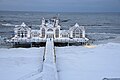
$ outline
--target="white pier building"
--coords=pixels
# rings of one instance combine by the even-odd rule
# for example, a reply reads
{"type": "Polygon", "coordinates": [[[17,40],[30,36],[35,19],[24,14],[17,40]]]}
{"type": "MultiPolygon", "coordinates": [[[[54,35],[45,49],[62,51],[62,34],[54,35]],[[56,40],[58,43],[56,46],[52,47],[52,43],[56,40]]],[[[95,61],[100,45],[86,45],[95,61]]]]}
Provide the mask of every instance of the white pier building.
{"type": "Polygon", "coordinates": [[[27,26],[24,22],[20,25],[16,25],[14,29],[14,33],[15,33],[14,37],[8,42],[11,42],[15,44],[15,45],[26,44],[24,45],[28,44],[33,45],[33,44],[37,45],[41,46],[39,45],[44,45],[45,41],[46,43],[47,38],[53,38],[55,45],[58,44],[71,44],[78,43],[83,44],[87,43],[89,39],[87,38],[86,38],[85,34],[85,30],[84,26],[79,26],[79,24],[77,23],[68,30],[61,30],[61,27],[59,23],[59,19],[58,18],[48,19],[44,19],[43,17],[42,22],[42,23],[39,27],[41,28],[38,30],[33,30],[27,26]]]}

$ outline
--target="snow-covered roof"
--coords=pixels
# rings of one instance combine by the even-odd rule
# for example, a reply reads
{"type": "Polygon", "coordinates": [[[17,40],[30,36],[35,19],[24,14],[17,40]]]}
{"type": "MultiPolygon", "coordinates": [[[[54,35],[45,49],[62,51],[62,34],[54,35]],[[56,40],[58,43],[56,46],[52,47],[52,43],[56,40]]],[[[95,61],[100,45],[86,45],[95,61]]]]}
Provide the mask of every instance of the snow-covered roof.
{"type": "Polygon", "coordinates": [[[54,32],[52,31],[48,31],[45,33],[50,34],[54,34],[54,32]]]}
{"type": "Polygon", "coordinates": [[[60,34],[68,34],[69,32],[69,30],[62,30],[61,29],[60,34]]]}
{"type": "Polygon", "coordinates": [[[40,30],[31,30],[31,32],[40,32],[40,30]]]}
{"type": "Polygon", "coordinates": [[[24,22],[20,25],[24,27],[27,25],[24,23],[24,22]]]}
{"type": "Polygon", "coordinates": [[[78,23],[77,23],[73,26],[78,27],[79,27],[78,23]]]}
{"type": "Polygon", "coordinates": [[[45,25],[49,28],[53,28],[54,27],[53,24],[48,23],[45,25]]]}
{"type": "Polygon", "coordinates": [[[74,26],[69,29],[71,31],[77,28],[81,29],[83,31],[84,29],[85,31],[84,26],[79,26],[79,24],[77,22],[74,26]]]}
{"type": "Polygon", "coordinates": [[[16,25],[14,30],[19,30],[17,29],[23,30],[27,30],[25,29],[29,30],[27,29],[31,30],[31,28],[29,28],[24,22],[20,25],[16,25]]]}

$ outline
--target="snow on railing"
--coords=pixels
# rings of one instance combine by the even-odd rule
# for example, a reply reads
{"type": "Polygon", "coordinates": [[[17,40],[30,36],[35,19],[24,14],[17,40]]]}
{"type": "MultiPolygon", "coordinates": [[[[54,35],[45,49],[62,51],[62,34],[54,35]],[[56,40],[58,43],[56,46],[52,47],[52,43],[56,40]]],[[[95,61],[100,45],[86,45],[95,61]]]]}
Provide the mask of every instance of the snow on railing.
{"type": "Polygon", "coordinates": [[[54,42],[64,42],[62,43],[67,42],[73,43],[78,42],[86,42],[90,39],[84,38],[72,38],[74,39],[66,38],[57,38],[59,39],[54,39],[54,42]]]}

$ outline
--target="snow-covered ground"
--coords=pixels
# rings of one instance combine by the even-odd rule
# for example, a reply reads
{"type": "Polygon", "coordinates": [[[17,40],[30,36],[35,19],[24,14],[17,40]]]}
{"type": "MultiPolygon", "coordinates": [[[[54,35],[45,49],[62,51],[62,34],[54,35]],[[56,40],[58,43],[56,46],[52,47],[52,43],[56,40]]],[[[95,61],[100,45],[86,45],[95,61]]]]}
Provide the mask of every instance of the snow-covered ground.
{"type": "Polygon", "coordinates": [[[78,46],[62,47],[58,47],[56,48],[57,60],[57,66],[58,70],[59,80],[102,80],[104,78],[120,78],[120,44],[116,43],[107,43],[109,44],[104,44],[96,45],[96,47],[88,47],[78,46]]]}
{"type": "Polygon", "coordinates": [[[34,76],[34,75],[39,74],[42,69],[42,63],[43,57],[42,57],[44,49],[45,48],[25,48],[27,49],[23,48],[12,48],[14,49],[10,48],[12,49],[0,49],[0,80],[30,80],[28,79],[34,76]]]}
{"type": "MultiPolygon", "coordinates": [[[[89,47],[80,46],[60,47],[56,47],[57,62],[58,76],[59,80],[101,80],[104,78],[120,78],[120,44],[118,43],[109,43],[105,44],[102,44],[89,47]]],[[[42,64],[44,48],[20,48],[2,49],[1,47],[0,52],[0,80],[41,80],[41,78],[42,74],[40,73],[42,69],[42,64]]]]}

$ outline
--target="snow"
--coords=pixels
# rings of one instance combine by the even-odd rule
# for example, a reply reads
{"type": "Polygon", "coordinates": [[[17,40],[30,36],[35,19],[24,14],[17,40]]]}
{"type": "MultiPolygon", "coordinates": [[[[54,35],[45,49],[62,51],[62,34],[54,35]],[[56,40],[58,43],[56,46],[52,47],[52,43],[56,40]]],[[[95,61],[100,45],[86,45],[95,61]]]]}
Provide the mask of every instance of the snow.
{"type": "Polygon", "coordinates": [[[97,45],[94,47],[89,48],[89,47],[78,46],[62,47],[57,47],[56,49],[57,61],[57,65],[59,80],[102,80],[104,78],[120,78],[120,50],[120,44],[114,43],[110,43],[106,44],[97,45]]]}
{"type": "MultiPolygon", "coordinates": [[[[55,75],[55,77],[58,76],[58,79],[61,80],[101,80],[104,78],[120,78],[120,44],[116,43],[109,43],[105,44],[96,45],[88,46],[73,46],[59,47],[55,47],[56,51],[55,51],[57,56],[57,60],[56,64],[53,61],[53,55],[52,58],[48,55],[49,57],[45,56],[47,57],[46,62],[42,63],[43,59],[44,48],[40,47],[41,48],[12,48],[8,49],[2,48],[0,50],[0,80],[39,80],[46,79],[51,80],[55,75]],[[56,71],[56,66],[57,64],[57,69],[56,71]],[[57,73],[58,71],[58,75],[56,75],[57,73]],[[42,71],[43,69],[43,73],[42,71]]],[[[53,52],[53,50],[51,46],[52,42],[48,42],[48,46],[47,53],[51,55],[51,52],[53,52]]]]}
{"type": "MultiPolygon", "coordinates": [[[[34,76],[35,75],[39,74],[41,72],[42,68],[42,63],[43,57],[42,57],[44,49],[45,48],[25,48],[27,49],[23,48],[12,48],[10,49],[0,49],[0,80],[26,80],[34,76]]],[[[31,80],[33,80],[32,78],[31,80]]]]}
{"type": "Polygon", "coordinates": [[[43,80],[58,80],[57,69],[56,68],[55,59],[54,50],[54,46],[53,39],[49,39],[48,37],[46,44],[45,57],[45,59],[43,65],[43,80]]]}
{"type": "Polygon", "coordinates": [[[18,38],[14,37],[10,40],[7,40],[7,42],[45,42],[47,40],[45,38],[33,37],[31,39],[25,38],[27,37],[23,38],[18,38]]]}
{"type": "Polygon", "coordinates": [[[66,38],[58,38],[53,40],[56,42],[67,42],[71,43],[76,42],[86,42],[90,39],[84,38],[72,38],[74,39],[66,38]]]}

